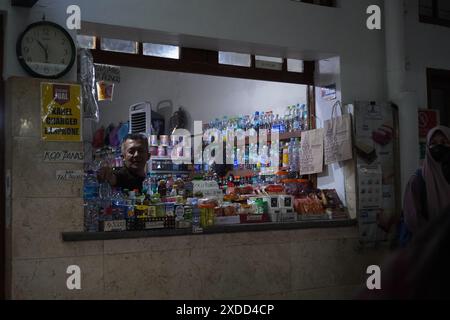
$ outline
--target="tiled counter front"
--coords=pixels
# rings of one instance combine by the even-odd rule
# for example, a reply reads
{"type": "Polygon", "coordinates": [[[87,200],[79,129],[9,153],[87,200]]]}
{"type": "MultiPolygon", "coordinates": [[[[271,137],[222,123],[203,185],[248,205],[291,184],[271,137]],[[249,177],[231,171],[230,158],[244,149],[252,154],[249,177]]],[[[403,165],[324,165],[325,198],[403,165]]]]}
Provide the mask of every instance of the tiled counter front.
{"type": "Polygon", "coordinates": [[[12,173],[12,197],[8,198],[11,219],[7,231],[8,272],[9,296],[15,299],[228,299],[349,298],[363,281],[367,265],[381,263],[385,251],[360,251],[358,247],[358,235],[356,227],[325,229],[289,230],[134,239],[64,242],[60,233],[66,231],[82,231],[83,209],[81,195],[82,181],[56,182],[56,170],[81,170],[82,166],[78,164],[49,164],[42,161],[44,150],[82,150],[82,143],[43,143],[39,137],[40,97],[39,92],[40,80],[24,78],[11,78],[7,83],[7,146],[7,167],[12,173]],[[81,270],[81,290],[69,290],[65,284],[69,275],[65,272],[70,265],[78,265],[81,270]]]}
{"type": "Polygon", "coordinates": [[[356,227],[349,228],[254,232],[244,233],[170,237],[60,243],[49,240],[48,246],[58,248],[47,256],[13,259],[13,297],[17,299],[243,299],[350,299],[365,280],[367,266],[381,263],[385,251],[371,249],[359,250],[356,227]],[[66,268],[70,265],[78,265],[81,270],[81,290],[68,290],[66,286],[66,268]]]}

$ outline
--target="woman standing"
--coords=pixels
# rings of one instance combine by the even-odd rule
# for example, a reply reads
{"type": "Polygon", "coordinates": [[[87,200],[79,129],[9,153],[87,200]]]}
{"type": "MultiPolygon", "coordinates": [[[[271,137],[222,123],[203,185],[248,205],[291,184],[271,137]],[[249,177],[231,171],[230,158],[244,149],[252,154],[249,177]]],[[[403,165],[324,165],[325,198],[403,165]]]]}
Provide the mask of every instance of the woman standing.
{"type": "Polygon", "coordinates": [[[404,199],[404,221],[408,230],[413,236],[419,231],[431,220],[445,209],[450,206],[450,175],[449,171],[450,165],[450,128],[443,126],[438,126],[430,131],[427,138],[427,145],[425,161],[421,169],[418,169],[411,178],[407,186],[404,199]]]}

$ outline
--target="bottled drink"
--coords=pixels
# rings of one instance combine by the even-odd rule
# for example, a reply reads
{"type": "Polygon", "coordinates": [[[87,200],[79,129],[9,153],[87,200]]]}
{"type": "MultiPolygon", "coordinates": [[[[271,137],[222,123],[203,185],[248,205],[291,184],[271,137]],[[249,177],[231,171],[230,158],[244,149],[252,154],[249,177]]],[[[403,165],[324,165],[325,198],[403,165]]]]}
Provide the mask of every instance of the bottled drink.
{"type": "Polygon", "coordinates": [[[202,232],[202,229],[200,225],[200,221],[201,215],[199,207],[197,202],[193,202],[192,205],[192,232],[194,233],[198,233],[202,232]]]}
{"type": "Polygon", "coordinates": [[[99,193],[98,186],[99,188],[97,179],[93,170],[88,170],[90,171],[87,171],[84,177],[84,186],[83,184],[84,198],[87,199],[94,199],[98,197],[98,191],[99,193]]]}
{"type": "Polygon", "coordinates": [[[120,190],[120,188],[115,188],[112,193],[111,199],[112,211],[112,219],[115,220],[126,219],[127,217],[127,207],[126,202],[120,190]]]}
{"type": "Polygon", "coordinates": [[[84,210],[84,227],[85,231],[90,232],[99,232],[99,218],[98,195],[98,182],[93,170],[90,170],[85,173],[83,184],[84,210]]]}
{"type": "Polygon", "coordinates": [[[301,123],[300,114],[300,106],[301,105],[297,104],[294,109],[293,120],[293,130],[296,131],[300,130],[301,128],[300,121],[301,123]]]}
{"type": "Polygon", "coordinates": [[[295,143],[294,138],[291,138],[291,139],[288,146],[288,153],[289,159],[288,157],[289,165],[289,172],[295,172],[295,155],[294,157],[295,150],[294,152],[295,143]]]}
{"type": "Polygon", "coordinates": [[[300,158],[299,154],[300,150],[300,144],[299,139],[292,139],[290,144],[291,146],[290,147],[291,149],[289,154],[290,158],[290,172],[293,173],[297,173],[299,170],[299,162],[300,158]]]}
{"type": "Polygon", "coordinates": [[[85,199],[84,202],[84,230],[87,232],[98,232],[99,230],[99,208],[97,204],[97,200],[95,199],[85,199]]]}
{"type": "Polygon", "coordinates": [[[286,143],[283,148],[282,155],[282,164],[283,168],[288,168],[289,166],[289,155],[288,144],[286,143]]]}

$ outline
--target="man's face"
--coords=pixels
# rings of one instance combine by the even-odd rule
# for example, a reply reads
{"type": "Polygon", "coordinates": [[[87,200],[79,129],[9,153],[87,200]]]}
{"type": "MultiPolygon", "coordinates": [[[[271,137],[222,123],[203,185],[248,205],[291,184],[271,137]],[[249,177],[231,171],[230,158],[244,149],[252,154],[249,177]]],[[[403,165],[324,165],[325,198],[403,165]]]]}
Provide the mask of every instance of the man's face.
{"type": "Polygon", "coordinates": [[[124,142],[123,154],[125,166],[133,171],[137,171],[145,168],[146,163],[149,159],[149,155],[148,148],[145,141],[141,140],[133,140],[129,139],[124,142]]]}

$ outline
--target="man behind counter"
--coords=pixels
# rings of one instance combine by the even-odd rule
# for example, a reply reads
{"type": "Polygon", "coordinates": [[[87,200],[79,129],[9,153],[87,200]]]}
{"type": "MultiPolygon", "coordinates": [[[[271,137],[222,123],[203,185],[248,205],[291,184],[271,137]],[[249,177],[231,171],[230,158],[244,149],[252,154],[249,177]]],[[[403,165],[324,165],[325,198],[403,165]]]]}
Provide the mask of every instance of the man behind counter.
{"type": "Polygon", "coordinates": [[[117,171],[113,171],[112,167],[103,167],[99,170],[98,177],[99,182],[108,182],[113,187],[118,187],[122,189],[134,190],[135,188],[142,192],[142,184],[146,177],[145,166],[150,157],[147,138],[144,134],[129,134],[125,137],[121,146],[122,156],[124,160],[124,167],[117,171]]]}

